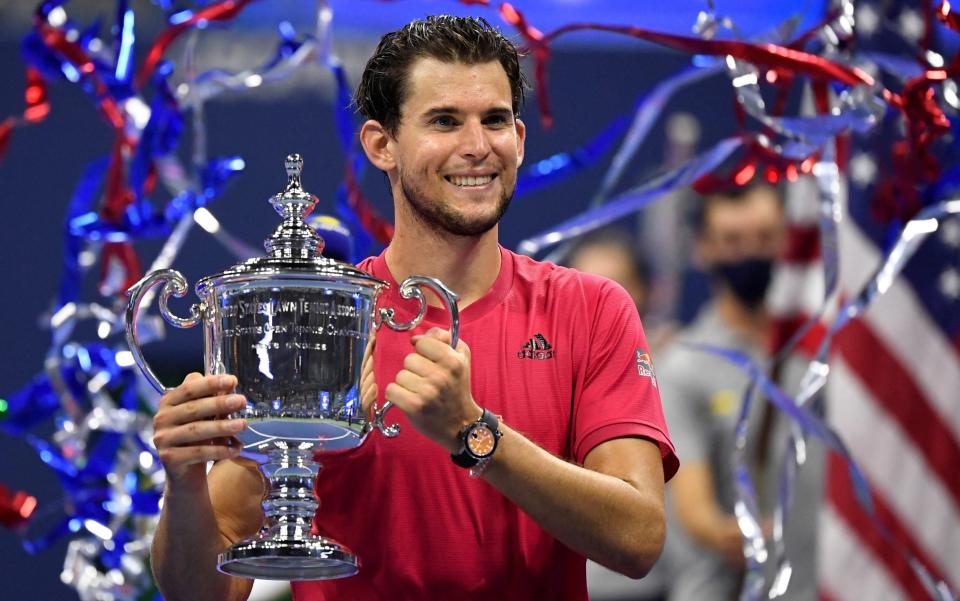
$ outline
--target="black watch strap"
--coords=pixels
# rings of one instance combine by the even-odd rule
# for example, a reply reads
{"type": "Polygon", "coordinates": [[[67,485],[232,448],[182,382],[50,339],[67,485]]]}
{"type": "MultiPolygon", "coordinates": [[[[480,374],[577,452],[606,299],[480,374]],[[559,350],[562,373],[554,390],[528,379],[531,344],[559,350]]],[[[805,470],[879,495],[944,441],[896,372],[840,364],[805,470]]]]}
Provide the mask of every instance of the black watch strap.
{"type": "Polygon", "coordinates": [[[459,453],[450,455],[452,460],[457,466],[467,469],[474,467],[482,460],[476,457],[468,451],[464,438],[473,424],[480,422],[484,423],[493,433],[497,440],[500,437],[499,422],[495,414],[486,409],[484,409],[482,414],[478,420],[464,427],[460,434],[461,439],[463,444],[459,453]]]}
{"type": "Polygon", "coordinates": [[[452,461],[459,467],[467,469],[474,467],[479,461],[479,460],[468,454],[464,448],[459,454],[451,454],[452,461]]]}

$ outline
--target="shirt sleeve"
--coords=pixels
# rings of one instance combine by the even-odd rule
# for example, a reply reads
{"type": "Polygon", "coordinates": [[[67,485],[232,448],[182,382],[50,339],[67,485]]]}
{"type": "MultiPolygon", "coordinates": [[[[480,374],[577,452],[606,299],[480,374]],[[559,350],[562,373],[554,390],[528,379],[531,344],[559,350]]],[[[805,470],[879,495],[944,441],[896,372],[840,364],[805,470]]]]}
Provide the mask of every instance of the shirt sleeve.
{"type": "Polygon", "coordinates": [[[590,325],[585,337],[585,355],[578,370],[574,402],[573,458],[581,464],[592,449],[604,442],[617,438],[638,436],[652,440],[660,447],[665,479],[669,480],[679,468],[679,461],[668,431],[661,404],[658,381],[637,311],[628,294],[618,285],[608,280],[582,274],[588,319],[584,320],[590,325]]]}

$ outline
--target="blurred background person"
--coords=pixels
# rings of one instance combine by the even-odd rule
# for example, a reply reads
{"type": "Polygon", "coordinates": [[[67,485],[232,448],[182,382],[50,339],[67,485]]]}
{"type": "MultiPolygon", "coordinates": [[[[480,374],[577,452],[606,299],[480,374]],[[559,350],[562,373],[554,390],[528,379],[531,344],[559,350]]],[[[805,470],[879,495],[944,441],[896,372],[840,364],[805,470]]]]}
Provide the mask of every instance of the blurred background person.
{"type": "Polygon", "coordinates": [[[577,240],[566,255],[565,265],[583,272],[599,275],[619,283],[628,293],[634,301],[641,316],[645,313],[649,290],[649,266],[638,250],[633,238],[623,230],[615,228],[604,228],[590,233],[577,240]]]}
{"type": "MultiPolygon", "coordinates": [[[[669,491],[668,511],[670,523],[665,562],[669,567],[669,601],[723,601],[737,598],[743,570],[742,539],[733,513],[735,498],[733,456],[736,420],[747,381],[745,374],[722,359],[684,346],[688,344],[705,344],[742,351],[764,366],[768,361],[766,345],[771,323],[764,301],[772,276],[774,262],[783,249],[786,237],[785,215],[779,191],[764,184],[756,184],[706,196],[694,211],[694,253],[697,264],[710,276],[711,297],[690,325],[681,330],[655,363],[669,425],[684,462],[669,491]]],[[[753,408],[763,407],[758,398],[753,408]]],[[[755,428],[758,419],[749,420],[755,428]]]]}
{"type": "MultiPolygon", "coordinates": [[[[650,296],[650,269],[648,263],[633,237],[624,230],[611,227],[594,231],[578,239],[567,252],[564,264],[577,270],[602,276],[619,283],[633,299],[641,318],[645,317],[650,296]]],[[[589,595],[592,601],[664,601],[667,588],[666,576],[669,571],[663,567],[666,558],[662,556],[654,567],[642,580],[630,579],[591,561],[587,561],[587,575],[589,595]]],[[[644,320],[644,330],[654,355],[669,334],[669,330],[662,328],[650,328],[644,320]]]]}
{"type": "Polygon", "coordinates": [[[622,229],[615,227],[607,227],[590,233],[576,240],[565,255],[564,265],[587,273],[599,275],[615,281],[623,287],[633,299],[643,323],[644,330],[649,344],[654,351],[664,346],[676,328],[672,323],[651,323],[649,312],[652,297],[650,264],[634,237],[622,229]]]}

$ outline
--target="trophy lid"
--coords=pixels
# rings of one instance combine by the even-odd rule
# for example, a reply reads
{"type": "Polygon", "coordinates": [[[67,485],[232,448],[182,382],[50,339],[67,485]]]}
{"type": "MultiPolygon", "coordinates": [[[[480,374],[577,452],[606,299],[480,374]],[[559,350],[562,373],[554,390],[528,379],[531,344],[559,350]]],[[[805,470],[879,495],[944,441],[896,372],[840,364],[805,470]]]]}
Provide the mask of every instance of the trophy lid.
{"type": "Polygon", "coordinates": [[[324,240],[304,219],[314,208],[318,201],[316,197],[303,189],[301,182],[303,159],[299,154],[289,154],[285,160],[287,183],[283,190],[268,200],[283,220],[271,236],[264,241],[266,256],[253,258],[234,265],[220,273],[205,277],[197,283],[197,294],[201,295],[204,289],[224,283],[237,283],[249,280],[262,280],[278,277],[338,281],[376,287],[383,286],[387,284],[350,264],[322,256],[324,240]]]}

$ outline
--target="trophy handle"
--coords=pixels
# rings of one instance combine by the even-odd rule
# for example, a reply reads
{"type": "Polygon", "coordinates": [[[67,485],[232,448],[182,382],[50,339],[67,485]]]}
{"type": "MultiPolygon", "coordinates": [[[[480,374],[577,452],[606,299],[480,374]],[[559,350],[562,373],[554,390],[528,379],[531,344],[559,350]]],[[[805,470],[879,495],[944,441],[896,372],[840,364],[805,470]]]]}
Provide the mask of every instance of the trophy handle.
{"type": "Polygon", "coordinates": [[[172,314],[168,308],[169,296],[183,297],[187,291],[186,281],[180,273],[171,269],[163,269],[149,273],[126,291],[129,298],[125,314],[126,338],[134,359],[146,378],[161,395],[174,389],[164,386],[147,362],[142,352],[137,333],[137,322],[139,317],[141,304],[145,299],[148,305],[151,299],[149,293],[159,283],[164,283],[159,302],[160,313],[168,323],[179,328],[189,328],[197,325],[201,318],[201,308],[196,304],[192,305],[190,317],[185,319],[172,314]]]}
{"type": "MultiPolygon", "coordinates": [[[[380,319],[376,326],[385,323],[389,328],[400,331],[407,331],[419,325],[426,313],[427,303],[420,286],[424,286],[431,289],[441,299],[450,315],[451,323],[450,331],[451,337],[450,346],[455,348],[459,340],[459,312],[457,304],[458,296],[438,279],[424,276],[409,276],[400,283],[399,292],[402,298],[406,299],[415,298],[419,301],[419,309],[417,315],[408,322],[398,323],[394,321],[394,310],[390,308],[380,308],[379,313],[380,319]]],[[[373,425],[379,429],[385,436],[393,438],[399,434],[400,428],[399,424],[385,425],[384,418],[386,412],[394,405],[388,400],[381,409],[374,406],[374,418],[373,425]]]]}

